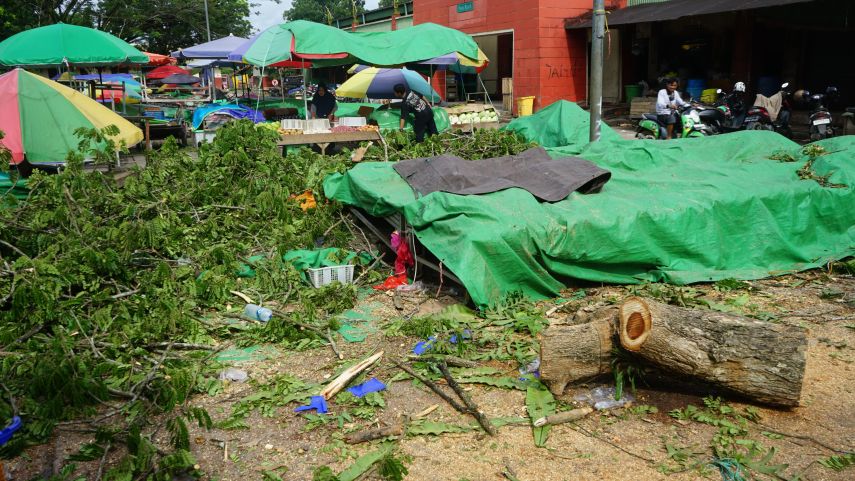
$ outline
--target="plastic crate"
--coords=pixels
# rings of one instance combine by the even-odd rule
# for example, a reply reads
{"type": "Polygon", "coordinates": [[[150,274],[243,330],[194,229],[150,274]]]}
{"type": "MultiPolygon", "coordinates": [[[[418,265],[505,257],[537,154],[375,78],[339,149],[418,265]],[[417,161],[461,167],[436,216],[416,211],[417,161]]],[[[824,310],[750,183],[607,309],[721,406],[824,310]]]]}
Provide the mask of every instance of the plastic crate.
{"type": "Polygon", "coordinates": [[[165,114],[163,111],[159,110],[154,111],[148,110],[147,110],[143,112],[143,116],[152,118],[160,120],[165,120],[165,114]]]}
{"type": "Polygon", "coordinates": [[[288,130],[304,130],[305,127],[304,120],[300,119],[282,119],[281,122],[281,128],[288,130]]]}
{"type": "Polygon", "coordinates": [[[367,119],[364,117],[339,117],[338,120],[338,126],[345,126],[358,127],[367,125],[367,119]]]}
{"type": "Polygon", "coordinates": [[[305,120],[305,126],[303,129],[305,133],[329,133],[331,128],[329,119],[323,118],[325,119],[315,119],[305,120]]]}
{"type": "Polygon", "coordinates": [[[315,288],[317,288],[328,285],[335,281],[345,284],[349,284],[353,282],[354,265],[340,265],[336,266],[317,268],[311,268],[307,269],[310,281],[315,288]]]}

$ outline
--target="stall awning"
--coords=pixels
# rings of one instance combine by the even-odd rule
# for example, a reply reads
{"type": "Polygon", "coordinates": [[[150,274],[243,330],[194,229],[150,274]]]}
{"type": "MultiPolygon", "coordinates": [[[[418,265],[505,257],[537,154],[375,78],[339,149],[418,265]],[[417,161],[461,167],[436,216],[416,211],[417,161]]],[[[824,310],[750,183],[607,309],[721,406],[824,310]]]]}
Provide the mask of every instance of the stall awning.
{"type": "MultiPolygon", "coordinates": [[[[702,1],[692,0],[672,0],[665,2],[624,8],[610,12],[607,18],[608,25],[616,25],[673,20],[685,17],[718,13],[753,9],[814,1],[815,0],[706,0],[702,1]]],[[[579,29],[591,27],[591,18],[590,13],[583,16],[569,19],[565,23],[565,29],[579,29]]]]}

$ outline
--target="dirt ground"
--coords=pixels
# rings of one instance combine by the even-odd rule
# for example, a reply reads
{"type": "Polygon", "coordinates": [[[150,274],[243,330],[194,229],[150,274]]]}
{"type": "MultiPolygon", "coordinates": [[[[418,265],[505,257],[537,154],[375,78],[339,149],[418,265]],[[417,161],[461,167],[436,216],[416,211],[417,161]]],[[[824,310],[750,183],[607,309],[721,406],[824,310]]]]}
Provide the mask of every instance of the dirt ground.
{"type": "MultiPolygon", "coordinates": [[[[545,449],[535,447],[529,424],[501,426],[495,438],[479,432],[404,437],[399,441],[400,451],[412,456],[407,479],[447,481],[509,480],[501,473],[510,468],[519,481],[703,479],[721,479],[718,469],[705,467],[712,459],[711,441],[717,429],[710,425],[673,419],[667,412],[690,405],[703,406],[703,393],[673,392],[660,386],[637,389],[635,405],[655,406],[659,411],[620,409],[593,414],[575,423],[553,426],[545,449]],[[678,461],[680,454],[668,453],[666,445],[689,454],[683,466],[678,461]]],[[[776,474],[778,479],[829,480],[855,480],[855,467],[836,472],[817,462],[841,451],[855,451],[855,277],[813,271],[751,283],[748,305],[756,312],[769,313],[770,321],[799,326],[808,330],[809,344],[801,407],[787,411],[758,406],[760,422],[749,424],[749,437],[777,450],[770,463],[789,465],[776,474]]],[[[402,337],[386,338],[378,328],[362,342],[347,343],[338,336],[338,345],[346,360],[361,359],[381,349],[386,355],[370,374],[389,384],[383,395],[386,405],[371,422],[354,418],[339,428],[334,421],[307,431],[307,419],[293,412],[294,403],[274,410],[266,417],[254,411],[247,419],[249,429],[203,431],[197,428],[191,433],[192,449],[204,479],[232,481],[264,478],[264,471],[271,471],[284,480],[310,480],[315,466],[328,465],[337,473],[352,463],[355,456],[376,449],[376,443],[351,446],[341,442],[341,433],[349,429],[390,424],[403,415],[417,413],[435,404],[440,405],[426,419],[465,426],[473,421],[459,414],[429,390],[410,381],[388,382],[398,371],[388,360],[405,358],[418,339],[402,337]]],[[[275,376],[287,373],[308,382],[323,383],[341,366],[329,346],[302,352],[281,352],[268,359],[231,364],[248,372],[249,383],[228,383],[214,396],[200,395],[193,402],[207,409],[216,422],[228,418],[234,403],[265,387],[275,376]]],[[[93,440],[83,433],[63,432],[50,444],[33,448],[6,466],[15,479],[28,479],[55,468],[82,443],[93,440]]],[[[526,417],[525,392],[467,383],[469,394],[489,417],[526,417]]],[[[389,295],[377,292],[359,302],[371,309],[376,325],[411,312],[426,313],[458,301],[452,298],[410,298],[396,309],[389,295]]],[[[627,287],[586,288],[588,305],[627,296],[627,287]]],[[[745,291],[719,292],[711,285],[692,286],[708,299],[721,303],[744,295],[745,291]]],[[[611,385],[611,377],[596,383],[573,387],[557,399],[572,406],[574,395],[599,385],[611,385]]],[[[78,463],[78,473],[95,480],[99,462],[78,463]]],[[[516,377],[518,365],[493,361],[488,364],[516,377]]],[[[167,435],[162,428],[154,437],[165,444],[167,435]]],[[[726,399],[736,409],[744,409],[748,404],[726,399]]],[[[117,452],[107,458],[107,466],[122,453],[117,452]]],[[[569,314],[557,312],[552,320],[569,314]]],[[[378,479],[374,473],[363,479],[378,479]]],[[[332,417],[338,409],[332,403],[332,417]]]]}

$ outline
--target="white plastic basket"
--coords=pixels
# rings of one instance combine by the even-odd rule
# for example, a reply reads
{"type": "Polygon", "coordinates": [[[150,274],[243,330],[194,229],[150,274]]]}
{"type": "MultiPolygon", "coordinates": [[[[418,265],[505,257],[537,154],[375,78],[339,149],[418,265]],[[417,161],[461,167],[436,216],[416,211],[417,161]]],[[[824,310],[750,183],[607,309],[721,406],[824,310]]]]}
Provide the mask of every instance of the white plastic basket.
{"type": "Polygon", "coordinates": [[[338,120],[338,125],[343,126],[358,127],[367,125],[367,119],[364,117],[339,117],[338,120]]]}
{"type": "Polygon", "coordinates": [[[329,133],[331,128],[329,119],[323,118],[325,119],[315,119],[305,120],[304,133],[329,133]]]}
{"type": "Polygon", "coordinates": [[[305,126],[304,121],[300,119],[282,119],[281,122],[281,128],[288,130],[303,130],[305,126]]]}
{"type": "Polygon", "coordinates": [[[345,284],[349,284],[353,282],[354,265],[340,265],[336,266],[317,268],[311,268],[307,269],[308,274],[312,285],[316,288],[328,285],[335,281],[345,284]]]}

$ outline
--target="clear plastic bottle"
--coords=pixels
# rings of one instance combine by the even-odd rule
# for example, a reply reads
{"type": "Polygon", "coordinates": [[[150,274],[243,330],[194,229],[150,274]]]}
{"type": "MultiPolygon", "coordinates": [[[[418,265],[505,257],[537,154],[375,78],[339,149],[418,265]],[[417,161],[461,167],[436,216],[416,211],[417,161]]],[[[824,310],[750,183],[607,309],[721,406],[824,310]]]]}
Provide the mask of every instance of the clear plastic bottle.
{"type": "Polygon", "coordinates": [[[272,316],[272,312],[270,309],[266,308],[253,304],[247,304],[244,311],[244,315],[254,320],[257,320],[263,322],[268,322],[272,316]]]}

